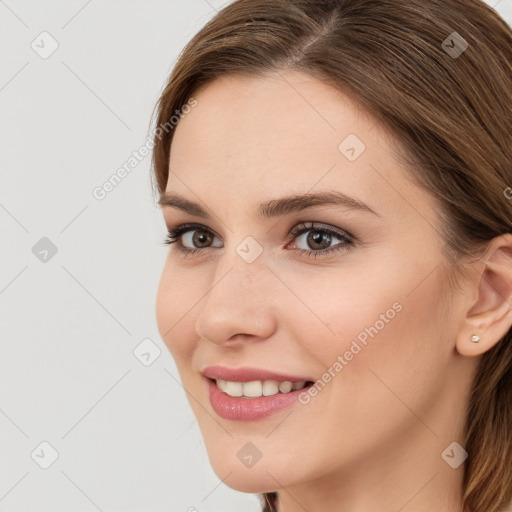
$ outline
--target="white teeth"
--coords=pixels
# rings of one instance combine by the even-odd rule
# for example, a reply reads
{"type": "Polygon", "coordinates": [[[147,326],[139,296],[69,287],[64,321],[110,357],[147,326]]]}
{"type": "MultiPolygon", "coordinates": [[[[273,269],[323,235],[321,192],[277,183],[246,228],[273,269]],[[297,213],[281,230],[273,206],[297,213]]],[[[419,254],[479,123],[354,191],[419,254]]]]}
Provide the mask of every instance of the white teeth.
{"type": "Polygon", "coordinates": [[[239,382],[226,381],[225,387],[226,386],[225,392],[229,395],[233,397],[240,397],[243,395],[242,388],[242,384],[243,383],[239,382]]]}
{"type": "Polygon", "coordinates": [[[243,382],[238,382],[228,381],[220,379],[216,379],[217,387],[222,391],[233,397],[241,397],[254,398],[264,396],[271,396],[280,393],[288,393],[293,390],[297,390],[305,387],[306,381],[298,381],[293,383],[289,381],[280,382],[273,380],[243,382]]]}
{"type": "Polygon", "coordinates": [[[269,396],[277,394],[279,391],[278,383],[277,381],[269,380],[265,380],[262,387],[263,396],[269,396]]]}
{"type": "Polygon", "coordinates": [[[292,389],[292,382],[288,381],[285,381],[279,384],[279,391],[282,393],[287,393],[291,391],[292,389]]]}
{"type": "Polygon", "coordinates": [[[248,397],[258,397],[262,395],[262,382],[260,381],[250,381],[252,382],[247,382],[243,383],[242,390],[243,388],[243,396],[248,397]]]}

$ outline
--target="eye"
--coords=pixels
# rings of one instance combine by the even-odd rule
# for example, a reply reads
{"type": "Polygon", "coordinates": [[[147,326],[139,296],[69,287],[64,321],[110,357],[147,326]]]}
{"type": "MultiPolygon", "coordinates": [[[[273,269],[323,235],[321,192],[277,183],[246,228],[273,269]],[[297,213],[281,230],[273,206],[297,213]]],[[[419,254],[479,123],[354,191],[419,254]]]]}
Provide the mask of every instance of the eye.
{"type": "MultiPolygon", "coordinates": [[[[310,257],[322,256],[340,250],[348,250],[354,247],[354,237],[345,231],[326,226],[319,226],[312,223],[301,223],[295,226],[291,231],[287,239],[293,239],[296,250],[301,254],[305,254],[310,257]],[[340,241],[332,245],[335,240],[340,241]]],[[[169,245],[177,242],[177,249],[186,255],[203,251],[212,247],[222,247],[222,243],[213,244],[214,240],[220,240],[211,230],[199,224],[183,224],[170,229],[163,244],[169,245]]]]}
{"type": "Polygon", "coordinates": [[[289,236],[295,239],[294,245],[300,247],[297,247],[300,253],[312,257],[329,254],[335,251],[348,250],[354,247],[354,237],[344,231],[325,226],[319,226],[312,223],[301,223],[294,227],[289,236]],[[340,243],[331,244],[337,239],[340,243]]]}
{"type": "MultiPolygon", "coordinates": [[[[210,247],[213,239],[217,238],[212,232],[212,231],[199,224],[184,224],[168,230],[168,234],[164,242],[165,245],[169,245],[174,243],[181,239],[177,245],[178,250],[185,253],[193,253],[210,247]]],[[[217,247],[222,247],[222,245],[217,245],[217,247]]]]}

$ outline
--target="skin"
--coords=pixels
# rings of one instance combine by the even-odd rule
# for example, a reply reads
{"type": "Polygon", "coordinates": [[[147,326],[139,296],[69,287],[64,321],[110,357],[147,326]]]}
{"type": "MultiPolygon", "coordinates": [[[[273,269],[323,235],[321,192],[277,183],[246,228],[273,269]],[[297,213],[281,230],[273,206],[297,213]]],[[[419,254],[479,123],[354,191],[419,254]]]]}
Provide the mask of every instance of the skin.
{"type": "MultiPolygon", "coordinates": [[[[508,238],[496,242],[457,290],[448,287],[447,274],[450,262],[444,257],[437,200],[414,184],[399,160],[393,140],[378,123],[341,92],[307,75],[288,71],[250,79],[225,75],[193,94],[199,104],[180,120],[173,139],[167,190],[201,204],[211,215],[206,219],[167,206],[162,209],[167,227],[195,221],[213,233],[211,244],[186,257],[171,244],[159,286],[156,305],[158,328],[177,365],[180,377],[200,427],[213,469],[228,487],[253,494],[281,489],[279,511],[409,512],[460,511],[464,464],[453,470],[440,455],[454,440],[463,446],[463,430],[468,391],[481,354],[495,343],[511,323],[510,309],[481,278],[487,262],[510,277],[512,264],[498,252],[508,238]],[[374,325],[397,301],[403,307],[307,405],[296,404],[263,420],[239,422],[222,419],[213,411],[201,369],[208,365],[249,366],[319,379],[364,329],[374,325]],[[338,206],[318,206],[272,219],[257,215],[258,204],[273,198],[335,189],[368,204],[378,215],[338,206]],[[356,238],[354,247],[311,258],[299,250],[319,251],[306,240],[314,229],[292,240],[287,235],[302,220],[348,232],[356,238]],[[367,146],[355,161],[349,161],[337,147],[352,132],[367,146]],[[250,235],[264,251],[250,264],[238,255],[236,247],[250,235]],[[247,442],[253,443],[263,456],[252,468],[243,466],[236,454],[247,442]],[[479,345],[468,341],[472,333],[491,333],[479,345]]],[[[200,230],[181,237],[181,242],[193,249],[191,236],[200,230]]],[[[322,247],[340,246],[341,239],[334,237],[322,247]]]]}

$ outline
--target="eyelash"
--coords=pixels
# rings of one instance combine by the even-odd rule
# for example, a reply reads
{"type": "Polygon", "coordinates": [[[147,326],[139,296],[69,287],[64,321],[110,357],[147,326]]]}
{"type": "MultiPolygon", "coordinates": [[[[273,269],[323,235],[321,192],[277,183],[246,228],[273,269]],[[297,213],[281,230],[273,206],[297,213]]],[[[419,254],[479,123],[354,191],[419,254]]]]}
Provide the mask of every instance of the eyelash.
{"type": "MultiPolygon", "coordinates": [[[[301,222],[294,227],[289,234],[288,239],[294,239],[303,234],[309,231],[313,231],[333,236],[340,239],[342,242],[328,249],[316,250],[312,250],[296,249],[300,255],[305,254],[310,257],[324,256],[339,251],[347,251],[353,248],[355,244],[355,237],[346,232],[335,230],[331,228],[314,226],[301,222]]],[[[178,241],[179,237],[189,231],[201,230],[213,236],[216,236],[211,230],[199,224],[190,223],[188,224],[182,224],[168,230],[167,236],[163,242],[164,245],[170,245],[178,241]]],[[[211,248],[212,247],[191,249],[184,247],[182,243],[178,243],[176,248],[186,256],[211,248]]]]}

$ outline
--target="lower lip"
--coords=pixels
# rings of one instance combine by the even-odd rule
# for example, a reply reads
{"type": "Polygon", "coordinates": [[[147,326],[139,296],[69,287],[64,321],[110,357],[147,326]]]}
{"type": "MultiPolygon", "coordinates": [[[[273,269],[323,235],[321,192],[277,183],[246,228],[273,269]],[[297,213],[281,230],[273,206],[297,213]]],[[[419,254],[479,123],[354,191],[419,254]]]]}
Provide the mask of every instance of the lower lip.
{"type": "Polygon", "coordinates": [[[215,412],[221,417],[228,420],[237,421],[253,421],[267,417],[284,409],[290,406],[297,401],[299,395],[304,389],[292,391],[288,393],[280,393],[270,396],[264,396],[256,398],[251,398],[231,397],[219,389],[215,381],[207,379],[210,401],[215,412]]]}

